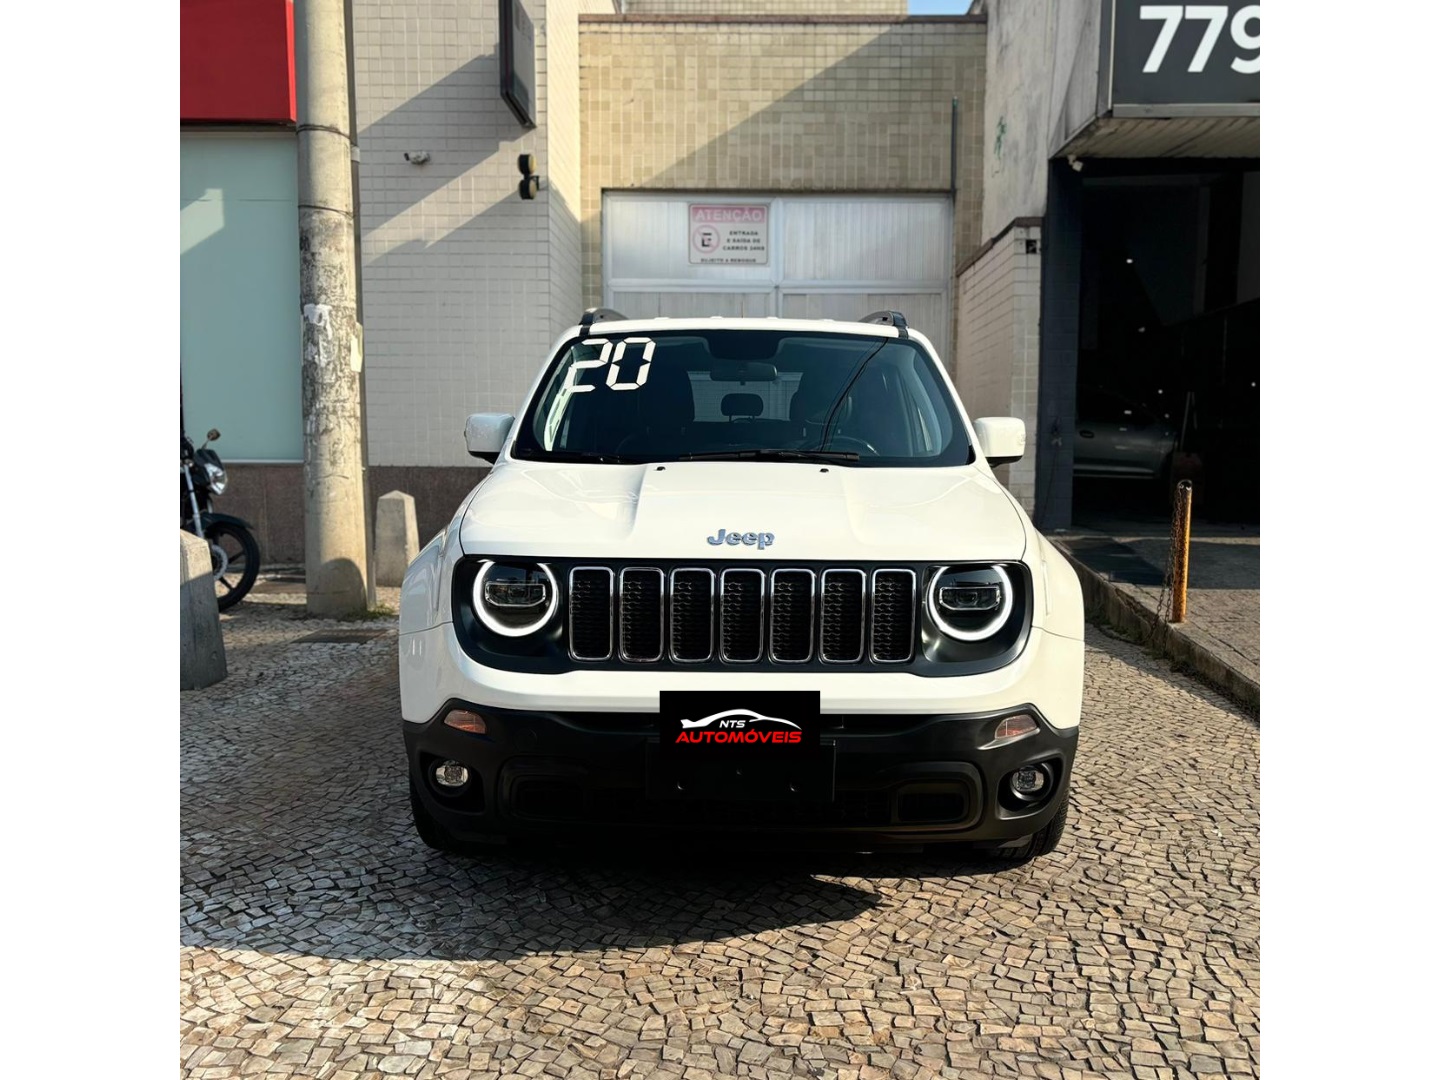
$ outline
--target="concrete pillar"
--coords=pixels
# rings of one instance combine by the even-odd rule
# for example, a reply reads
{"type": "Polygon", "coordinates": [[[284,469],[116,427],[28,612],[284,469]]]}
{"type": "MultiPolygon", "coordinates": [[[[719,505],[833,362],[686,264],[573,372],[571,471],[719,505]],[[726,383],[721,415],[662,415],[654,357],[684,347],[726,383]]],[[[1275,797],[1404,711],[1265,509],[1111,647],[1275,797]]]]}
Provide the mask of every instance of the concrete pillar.
{"type": "Polygon", "coordinates": [[[180,529],[180,647],[181,689],[199,689],[220,681],[226,676],[227,668],[208,541],[189,532],[180,529]]]}
{"type": "Polygon", "coordinates": [[[418,554],[419,548],[414,499],[408,494],[398,491],[391,491],[378,499],[375,520],[375,570],[376,584],[383,586],[400,586],[406,569],[418,554]]]}
{"type": "Polygon", "coordinates": [[[352,177],[352,138],[345,0],[298,0],[295,6],[295,42],[298,125],[298,181],[302,334],[301,376],[304,429],[305,538],[307,609],[312,616],[344,616],[365,612],[368,598],[368,561],[360,389],[362,352],[358,321],[352,177]]]}

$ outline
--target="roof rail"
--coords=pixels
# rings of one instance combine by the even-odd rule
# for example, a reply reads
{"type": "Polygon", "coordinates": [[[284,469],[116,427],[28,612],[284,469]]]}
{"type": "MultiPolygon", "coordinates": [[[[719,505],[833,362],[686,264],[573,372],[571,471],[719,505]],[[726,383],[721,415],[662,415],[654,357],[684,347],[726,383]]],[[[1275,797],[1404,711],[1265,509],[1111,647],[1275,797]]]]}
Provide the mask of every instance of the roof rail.
{"type": "Polygon", "coordinates": [[[594,323],[600,321],[607,321],[626,320],[627,316],[610,308],[600,307],[596,307],[585,310],[579,325],[581,333],[589,331],[594,323]]]}
{"type": "Polygon", "coordinates": [[[878,311],[868,314],[859,321],[867,323],[875,323],[894,326],[897,330],[900,338],[908,338],[908,325],[904,315],[897,311],[878,311]]]}

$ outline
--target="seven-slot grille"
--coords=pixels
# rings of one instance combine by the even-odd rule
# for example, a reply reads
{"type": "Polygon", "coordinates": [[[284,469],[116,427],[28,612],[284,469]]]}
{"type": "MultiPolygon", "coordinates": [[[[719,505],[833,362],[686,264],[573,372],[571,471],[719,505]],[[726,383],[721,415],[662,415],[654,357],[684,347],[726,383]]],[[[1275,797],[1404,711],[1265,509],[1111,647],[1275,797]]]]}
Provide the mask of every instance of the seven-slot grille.
{"type": "Polygon", "coordinates": [[[581,566],[571,570],[568,594],[569,649],[573,659],[643,664],[668,659],[671,663],[800,664],[816,661],[833,664],[904,663],[913,658],[918,603],[916,574],[908,568],[830,568],[818,573],[808,568],[680,567],[667,571],[656,567],[630,566],[616,572],[608,567],[581,566]]]}

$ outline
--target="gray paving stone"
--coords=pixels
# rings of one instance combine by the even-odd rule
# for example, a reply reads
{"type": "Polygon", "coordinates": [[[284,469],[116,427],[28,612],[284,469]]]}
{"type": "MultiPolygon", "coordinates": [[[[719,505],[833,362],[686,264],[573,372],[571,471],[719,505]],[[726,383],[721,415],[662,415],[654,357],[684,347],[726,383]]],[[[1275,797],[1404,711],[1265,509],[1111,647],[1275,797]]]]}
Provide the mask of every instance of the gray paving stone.
{"type": "MultiPolygon", "coordinates": [[[[1087,652],[1086,704],[1069,833],[1056,855],[1011,870],[915,856],[837,856],[667,862],[642,849],[621,860],[583,854],[511,855],[478,861],[433,854],[410,827],[396,693],[394,636],[353,644],[296,644],[309,632],[355,626],[303,618],[303,597],[263,591],[223,617],[230,677],[182,698],[181,1072],[183,1076],[426,1077],[1036,1076],[1045,1078],[1247,1076],[1258,1073],[1258,734],[1254,724],[1212,692],[1092,627],[1087,652]]],[[[393,631],[393,619],[363,625],[393,631]]]]}

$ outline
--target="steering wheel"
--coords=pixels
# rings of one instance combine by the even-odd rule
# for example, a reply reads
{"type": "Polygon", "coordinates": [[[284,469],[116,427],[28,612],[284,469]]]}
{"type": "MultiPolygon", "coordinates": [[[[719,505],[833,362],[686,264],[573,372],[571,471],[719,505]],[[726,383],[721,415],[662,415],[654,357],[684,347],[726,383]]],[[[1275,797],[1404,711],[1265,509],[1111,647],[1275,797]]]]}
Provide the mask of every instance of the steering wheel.
{"type": "Polygon", "coordinates": [[[857,437],[842,435],[836,435],[831,437],[825,449],[831,449],[838,450],[843,448],[838,444],[848,444],[860,448],[859,452],[877,457],[882,456],[879,450],[872,443],[857,437]]]}

